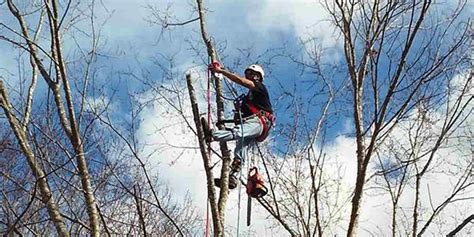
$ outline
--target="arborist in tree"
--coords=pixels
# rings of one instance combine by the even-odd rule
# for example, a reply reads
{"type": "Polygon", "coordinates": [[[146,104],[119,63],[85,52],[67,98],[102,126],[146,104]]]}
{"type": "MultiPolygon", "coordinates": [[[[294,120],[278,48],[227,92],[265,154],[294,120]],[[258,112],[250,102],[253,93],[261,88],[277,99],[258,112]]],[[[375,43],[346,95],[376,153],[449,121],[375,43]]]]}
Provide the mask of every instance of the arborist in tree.
{"type": "MultiPolygon", "coordinates": [[[[248,93],[241,96],[234,101],[235,110],[234,121],[235,126],[232,128],[227,128],[223,130],[218,130],[210,129],[205,119],[201,119],[208,142],[213,141],[227,141],[236,140],[236,147],[234,151],[234,158],[231,166],[231,170],[229,178],[229,189],[233,189],[237,187],[241,166],[244,162],[248,152],[248,148],[256,143],[264,140],[268,135],[270,129],[275,121],[268,91],[263,83],[264,77],[264,70],[260,65],[254,64],[247,67],[244,72],[245,76],[243,77],[226,70],[218,63],[215,62],[209,65],[209,69],[214,73],[220,73],[232,81],[249,89],[248,93]]],[[[220,179],[215,179],[216,186],[220,187],[220,179]]]]}

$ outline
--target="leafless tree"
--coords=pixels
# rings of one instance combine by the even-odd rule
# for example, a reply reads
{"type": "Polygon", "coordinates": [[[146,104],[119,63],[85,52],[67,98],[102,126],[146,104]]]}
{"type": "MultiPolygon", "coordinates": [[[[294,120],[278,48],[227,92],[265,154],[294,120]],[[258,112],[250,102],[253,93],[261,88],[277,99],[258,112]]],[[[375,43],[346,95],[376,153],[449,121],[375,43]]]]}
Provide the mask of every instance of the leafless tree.
{"type": "Polygon", "coordinates": [[[367,177],[367,168],[379,146],[398,124],[418,105],[424,101],[438,97],[437,86],[446,85],[455,74],[468,68],[466,52],[468,45],[470,22],[462,22],[456,21],[465,5],[466,1],[459,1],[450,14],[444,19],[437,17],[435,3],[431,1],[410,2],[404,1],[325,1],[325,6],[332,18],[332,22],[337,28],[344,43],[344,55],[352,94],[353,116],[357,149],[357,177],[352,200],[351,214],[347,236],[356,235],[361,208],[361,202],[367,177]]]}
{"type": "MultiPolygon", "coordinates": [[[[338,196],[341,174],[333,175],[325,173],[327,157],[324,148],[324,132],[329,130],[331,119],[349,113],[354,123],[354,136],[356,143],[357,176],[351,199],[351,211],[347,231],[348,237],[357,234],[362,198],[366,193],[366,181],[373,176],[368,171],[369,165],[373,164],[376,156],[381,157],[383,174],[387,174],[382,152],[395,151],[391,135],[405,122],[411,119],[415,109],[424,104],[438,104],[446,101],[450,90],[445,90],[454,76],[470,69],[468,53],[470,22],[457,21],[467,2],[461,1],[446,18],[441,18],[436,14],[437,6],[431,1],[412,2],[402,1],[323,1],[343,45],[344,63],[335,66],[336,70],[323,70],[319,58],[324,51],[313,51],[310,56],[313,61],[309,63],[289,58],[303,69],[315,72],[315,78],[323,82],[317,85],[323,87],[326,97],[318,112],[322,115],[316,119],[304,118],[297,95],[285,89],[283,96],[294,96],[291,105],[294,120],[278,135],[286,135],[288,139],[288,152],[282,156],[294,161],[291,172],[281,172],[283,164],[273,155],[272,191],[266,199],[261,199],[262,206],[292,235],[320,236],[331,232],[332,225],[342,220],[342,210],[344,203],[331,202],[331,198],[338,196]],[[347,104],[353,105],[350,109],[344,108],[347,104]],[[291,194],[286,196],[281,193],[291,194]]],[[[189,73],[186,77],[192,108],[194,124],[186,122],[197,136],[205,170],[214,226],[214,236],[224,235],[224,213],[228,191],[223,187],[218,194],[213,186],[213,166],[209,158],[209,146],[205,143],[199,119],[201,115],[194,86],[195,78],[189,73]]],[[[188,19],[181,20],[171,17],[169,11],[154,11],[152,21],[165,29],[200,21],[199,29],[209,61],[217,60],[217,53],[214,42],[206,30],[206,9],[202,1],[196,1],[195,13],[188,19]]],[[[446,113],[446,134],[431,134],[443,141],[464,122],[464,116],[456,117],[468,110],[470,98],[455,105],[446,102],[453,113],[446,113]]],[[[396,216],[398,200],[408,179],[413,177],[408,173],[400,173],[396,180],[385,180],[392,194],[393,216],[396,216]]],[[[220,144],[222,163],[221,176],[226,187],[230,155],[226,144],[220,144]]],[[[221,99],[223,89],[220,79],[214,78],[218,119],[222,119],[225,104],[221,99]]],[[[405,163],[406,155],[414,155],[408,152],[394,155],[398,167],[404,171],[419,163],[405,163]]],[[[396,235],[397,222],[394,217],[392,224],[392,234],[396,235]]],[[[418,234],[417,225],[407,232],[418,234]]],[[[438,148],[430,146],[434,158],[438,148]]],[[[470,183],[460,182],[462,190],[470,183]]],[[[206,57],[201,55],[201,62],[206,63],[206,57]]],[[[471,95],[465,90],[463,97],[471,95]]],[[[415,121],[419,122],[424,118],[418,117],[415,121]]],[[[435,209],[437,214],[443,208],[435,209]]],[[[265,156],[271,157],[264,149],[265,156]]]]}
{"type": "Polygon", "coordinates": [[[43,25],[43,15],[48,19],[47,23],[50,30],[48,37],[51,44],[50,50],[48,51],[41,47],[36,39],[30,36],[29,26],[23,13],[17,7],[13,1],[7,1],[8,8],[11,13],[17,20],[20,30],[16,31],[11,27],[2,24],[2,26],[19,35],[22,41],[18,41],[6,39],[16,45],[25,48],[30,55],[33,67],[38,69],[39,73],[47,84],[53,95],[58,116],[65,135],[68,137],[73,148],[81,179],[81,183],[86,202],[86,206],[89,217],[89,223],[92,235],[99,236],[99,217],[93,192],[82,140],[71,89],[70,80],[68,76],[66,62],[62,51],[61,30],[62,19],[59,12],[57,1],[45,1],[43,6],[38,6],[41,11],[38,25],[43,25]],[[45,59],[50,62],[54,72],[52,73],[44,61],[45,59]]]}
{"type": "Polygon", "coordinates": [[[468,178],[473,169],[472,152],[465,146],[470,143],[469,130],[469,122],[468,117],[472,112],[472,106],[469,105],[472,100],[472,96],[469,92],[472,87],[469,77],[460,81],[450,82],[457,85],[448,86],[448,99],[445,109],[434,106],[427,107],[426,105],[436,103],[423,103],[414,111],[415,115],[407,121],[402,123],[394,135],[389,135],[377,154],[381,171],[377,174],[383,177],[385,189],[389,192],[392,202],[392,236],[397,236],[397,230],[402,229],[398,225],[398,218],[408,223],[412,223],[411,228],[405,227],[405,235],[421,236],[445,208],[456,201],[473,199],[467,194],[474,182],[468,178]],[[423,180],[429,185],[432,181],[428,178],[424,178],[428,173],[443,172],[443,180],[447,177],[456,179],[455,185],[444,190],[436,190],[437,195],[444,194],[445,200],[435,207],[435,203],[431,202],[432,210],[431,214],[427,215],[426,203],[422,204],[421,197],[426,195],[430,201],[432,193],[421,190],[423,180]],[[412,182],[416,185],[413,187],[415,200],[412,213],[412,219],[400,218],[397,212],[409,213],[409,210],[404,210],[399,204],[400,199],[412,182]],[[439,155],[446,150],[452,150],[467,151],[456,155],[458,160],[457,162],[448,161],[449,158],[439,155]],[[420,221],[420,213],[425,213],[423,219],[427,221],[420,221]],[[423,222],[423,228],[419,230],[419,224],[423,222]],[[442,170],[435,167],[443,167],[442,170]]]}
{"type": "MultiPolygon", "coordinates": [[[[195,80],[190,73],[186,77],[187,85],[191,102],[194,125],[196,129],[195,133],[198,138],[200,151],[203,159],[203,163],[206,174],[207,184],[207,192],[209,200],[213,224],[213,232],[214,236],[224,236],[225,232],[225,228],[224,224],[225,220],[226,205],[228,198],[228,185],[231,157],[231,153],[226,142],[219,143],[220,149],[220,155],[222,163],[221,168],[221,185],[222,187],[218,193],[214,184],[214,178],[212,170],[215,166],[211,162],[210,158],[211,154],[211,149],[205,141],[200,119],[201,115],[197,101],[197,96],[193,85],[195,80]]],[[[206,10],[203,1],[197,0],[195,9],[198,17],[190,20],[171,22],[170,17],[162,11],[151,8],[155,21],[161,25],[162,29],[166,29],[170,26],[181,26],[199,20],[199,30],[206,49],[209,61],[218,61],[217,54],[214,44],[211,40],[207,31],[205,18],[206,10]]],[[[213,76],[212,80],[215,86],[217,110],[217,120],[224,120],[224,101],[222,96],[223,90],[221,80],[213,76]]],[[[222,124],[219,129],[223,129],[222,124]]],[[[189,127],[193,127],[188,123],[189,127]]]]}
{"type": "MultiPolygon", "coordinates": [[[[135,235],[194,235],[199,222],[191,199],[177,200],[173,193],[150,172],[140,146],[134,135],[139,120],[134,110],[130,122],[111,119],[111,103],[113,99],[102,94],[108,89],[101,83],[94,65],[97,61],[98,51],[102,45],[100,37],[103,21],[97,20],[95,13],[96,2],[76,3],[71,2],[64,4],[57,1],[40,1],[24,4],[9,0],[1,4],[17,24],[0,22],[1,32],[0,39],[19,50],[18,74],[12,74],[13,81],[0,77],[0,105],[3,112],[0,121],[7,131],[2,130],[0,157],[11,161],[1,168],[1,181],[7,188],[2,190],[2,221],[0,231],[4,234],[58,235],[62,236],[77,235],[109,235],[129,233],[135,235]],[[85,44],[84,39],[74,34],[76,29],[83,34],[90,44],[85,44]],[[65,57],[64,48],[73,48],[72,53],[65,57]],[[142,187],[139,191],[134,192],[134,187],[142,187]],[[25,58],[29,60],[29,64],[22,63],[25,58]],[[25,167],[24,156],[30,171],[25,167]],[[38,73],[43,80],[37,80],[38,73]],[[56,233],[52,231],[54,225],[56,233]]],[[[131,107],[141,111],[141,106],[131,107]]]]}

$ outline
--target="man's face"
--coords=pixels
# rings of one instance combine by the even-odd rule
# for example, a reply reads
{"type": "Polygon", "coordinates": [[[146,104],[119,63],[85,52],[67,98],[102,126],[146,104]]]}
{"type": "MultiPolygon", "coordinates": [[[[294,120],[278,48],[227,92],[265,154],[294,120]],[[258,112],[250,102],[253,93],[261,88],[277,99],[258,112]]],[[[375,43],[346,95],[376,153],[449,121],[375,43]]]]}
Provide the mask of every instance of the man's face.
{"type": "Polygon", "coordinates": [[[260,80],[260,75],[259,73],[249,69],[245,71],[245,75],[246,79],[248,79],[254,81],[260,80]]]}

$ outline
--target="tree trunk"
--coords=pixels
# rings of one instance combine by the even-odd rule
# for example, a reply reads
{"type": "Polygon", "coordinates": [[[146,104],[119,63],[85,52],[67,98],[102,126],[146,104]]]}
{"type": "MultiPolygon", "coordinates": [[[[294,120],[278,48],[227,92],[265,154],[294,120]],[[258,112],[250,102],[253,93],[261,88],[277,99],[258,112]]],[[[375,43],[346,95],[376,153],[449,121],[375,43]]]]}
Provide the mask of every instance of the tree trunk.
{"type": "Polygon", "coordinates": [[[413,214],[412,237],[416,237],[417,230],[418,224],[419,199],[420,193],[420,183],[421,177],[418,173],[416,176],[415,195],[415,200],[413,214]]]}
{"type": "MultiPolygon", "coordinates": [[[[228,147],[226,142],[220,142],[220,147],[222,158],[221,181],[221,185],[219,197],[218,202],[218,208],[219,218],[213,220],[218,222],[218,224],[223,231],[224,228],[225,214],[228,197],[229,190],[228,189],[228,184],[230,168],[231,158],[231,153],[228,147]]],[[[217,61],[217,57],[215,48],[214,48],[205,28],[205,19],[204,8],[202,0],[196,0],[198,8],[200,20],[200,25],[202,37],[203,40],[206,45],[211,62],[217,61]]],[[[215,82],[216,88],[216,94],[217,116],[218,121],[224,120],[224,103],[222,95],[222,85],[220,79],[213,75],[212,78],[215,82]]],[[[219,129],[223,129],[224,125],[220,125],[219,129]]],[[[209,187],[207,188],[215,189],[215,187],[209,187]]],[[[215,232],[215,236],[222,236],[224,235],[217,235],[215,232]]],[[[208,183],[213,182],[208,180],[208,183]]]]}
{"type": "Polygon", "coordinates": [[[208,198],[210,203],[212,219],[213,219],[214,236],[224,236],[224,231],[220,215],[218,209],[216,191],[214,187],[214,180],[211,168],[211,163],[205,140],[203,131],[200,120],[200,115],[197,101],[194,89],[192,85],[192,79],[190,74],[187,74],[186,77],[187,84],[190,97],[191,105],[193,113],[194,121],[196,126],[200,149],[201,155],[203,159],[204,168],[206,173],[207,182],[208,198]]]}
{"type": "MultiPolygon", "coordinates": [[[[351,72],[353,84],[354,116],[354,121],[356,133],[356,137],[357,149],[356,153],[357,159],[357,174],[355,187],[354,191],[354,195],[352,199],[352,205],[350,218],[347,236],[354,236],[357,229],[360,209],[360,204],[362,197],[365,180],[368,158],[366,158],[365,150],[365,146],[363,126],[363,100],[362,102],[363,95],[362,82],[363,78],[358,78],[355,73],[355,66],[348,64],[351,72]]],[[[346,53],[349,54],[348,58],[350,58],[354,55],[352,51],[347,49],[346,53]]]]}
{"type": "Polygon", "coordinates": [[[53,93],[57,111],[59,116],[62,128],[68,137],[75,152],[81,182],[84,193],[92,236],[99,236],[100,232],[99,226],[100,222],[92,187],[89,173],[78,125],[77,125],[72,97],[66,72],[66,66],[61,52],[60,29],[59,30],[57,0],[49,0],[45,1],[45,6],[48,14],[51,40],[51,48],[53,63],[56,70],[56,76],[57,82],[53,81],[52,77],[44,65],[37,52],[37,48],[29,36],[27,24],[24,18],[15,5],[12,0],[7,2],[11,12],[17,19],[22,29],[22,34],[28,46],[30,55],[32,56],[43,78],[46,82],[53,93]],[[60,90],[61,86],[62,81],[67,107],[64,107],[62,97],[60,90]],[[66,115],[66,108],[68,112],[66,115]]]}
{"type": "MultiPolygon", "coordinates": [[[[57,64],[55,64],[57,78],[62,80],[65,99],[68,115],[61,113],[58,115],[64,117],[60,120],[63,121],[62,125],[75,151],[77,164],[82,187],[83,188],[87,210],[89,217],[89,223],[91,230],[91,236],[99,236],[100,232],[100,222],[90,177],[86,160],[81,136],[75,115],[75,110],[68,78],[66,71],[66,67],[61,49],[60,28],[59,30],[57,0],[50,0],[51,6],[47,3],[49,21],[50,23],[52,43],[52,48],[53,58],[57,59],[57,64]],[[69,121],[69,127],[63,122],[67,120],[69,121]]],[[[56,97],[59,97],[56,103],[58,108],[64,107],[63,106],[59,90],[54,91],[56,97]]]]}
{"type": "Polygon", "coordinates": [[[64,219],[62,215],[51,191],[48,184],[47,178],[44,172],[41,167],[36,161],[35,155],[28,142],[28,140],[24,130],[21,129],[18,120],[14,116],[11,111],[11,107],[6,90],[3,85],[3,81],[0,81],[0,106],[2,106],[5,113],[12,129],[17,139],[22,151],[25,156],[34,176],[37,180],[37,184],[41,198],[41,200],[46,206],[46,208],[59,236],[69,236],[69,233],[65,224],[64,219]]]}

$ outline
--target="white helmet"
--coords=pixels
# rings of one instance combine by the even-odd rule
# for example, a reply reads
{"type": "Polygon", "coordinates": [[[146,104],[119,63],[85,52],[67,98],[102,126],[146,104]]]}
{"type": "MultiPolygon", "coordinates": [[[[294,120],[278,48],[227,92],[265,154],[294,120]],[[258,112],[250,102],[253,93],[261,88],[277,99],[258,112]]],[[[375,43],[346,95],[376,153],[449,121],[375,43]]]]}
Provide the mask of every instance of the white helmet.
{"type": "Polygon", "coordinates": [[[254,64],[252,64],[248,66],[245,70],[245,71],[250,70],[260,73],[261,77],[262,82],[264,78],[264,74],[265,74],[263,69],[260,65],[254,64]]]}

